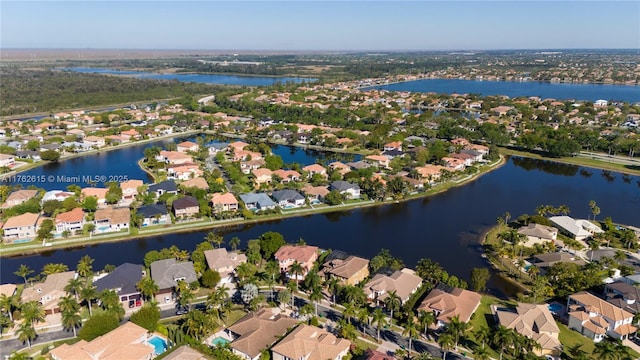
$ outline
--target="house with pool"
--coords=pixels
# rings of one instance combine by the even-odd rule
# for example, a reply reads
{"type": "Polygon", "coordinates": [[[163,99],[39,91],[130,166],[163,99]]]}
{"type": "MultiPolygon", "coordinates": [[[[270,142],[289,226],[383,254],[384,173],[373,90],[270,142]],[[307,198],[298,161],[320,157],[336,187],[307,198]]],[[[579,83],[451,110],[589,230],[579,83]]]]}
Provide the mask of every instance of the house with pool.
{"type": "Polygon", "coordinates": [[[100,233],[115,232],[129,229],[130,219],[130,209],[126,207],[117,208],[113,207],[109,207],[96,210],[94,217],[95,233],[100,233]]]}

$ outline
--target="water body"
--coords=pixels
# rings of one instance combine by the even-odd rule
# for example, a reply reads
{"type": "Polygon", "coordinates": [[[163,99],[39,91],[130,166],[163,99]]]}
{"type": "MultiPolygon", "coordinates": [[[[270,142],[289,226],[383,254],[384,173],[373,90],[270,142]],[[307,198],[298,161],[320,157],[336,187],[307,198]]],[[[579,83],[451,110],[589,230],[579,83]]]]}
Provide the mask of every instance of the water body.
{"type": "MultiPolygon", "coordinates": [[[[326,248],[339,249],[366,257],[372,257],[382,248],[389,249],[393,255],[401,257],[407,266],[414,266],[420,258],[428,257],[438,262],[452,274],[468,280],[471,268],[489,266],[482,257],[478,240],[481,234],[496,223],[496,218],[508,210],[514,218],[523,213],[533,213],[539,204],[564,205],[571,207],[571,216],[586,218],[590,213],[588,202],[594,199],[602,211],[598,219],[610,216],[618,222],[640,227],[640,189],[637,176],[624,177],[616,172],[604,177],[601,171],[545,161],[513,157],[503,166],[468,184],[434,196],[395,204],[324,214],[319,214],[262,223],[229,227],[222,230],[227,241],[234,236],[239,236],[243,248],[248,241],[267,231],[281,232],[290,243],[303,237],[307,243],[326,248]]],[[[0,262],[1,283],[22,281],[13,274],[20,264],[25,264],[38,271],[47,263],[64,263],[74,268],[81,257],[87,254],[95,259],[94,269],[102,269],[104,265],[131,262],[141,263],[146,252],[174,245],[191,251],[206,236],[206,231],[167,235],[116,243],[94,245],[76,249],[56,250],[32,256],[4,258],[0,262]]],[[[494,276],[488,286],[495,295],[513,292],[509,284],[494,276]]]]}
{"type": "Polygon", "coordinates": [[[420,80],[370,87],[364,89],[382,89],[392,91],[430,92],[450,94],[454,93],[463,94],[479,94],[484,96],[495,95],[505,95],[510,97],[537,96],[541,98],[568,99],[594,101],[600,99],[609,100],[624,101],[632,103],[640,101],[640,86],[597,84],[572,84],[537,82],[533,81],[529,82],[487,81],[451,79],[424,79],[420,80]]]}
{"type": "Polygon", "coordinates": [[[175,80],[183,82],[189,82],[228,85],[249,86],[267,86],[278,83],[295,82],[293,83],[311,82],[318,81],[314,78],[282,77],[248,76],[210,74],[182,74],[178,73],[172,74],[164,74],[144,72],[119,70],[100,68],[73,67],[71,68],[61,68],[60,70],[70,71],[82,73],[91,73],[129,76],[147,79],[164,80],[175,80]]]}

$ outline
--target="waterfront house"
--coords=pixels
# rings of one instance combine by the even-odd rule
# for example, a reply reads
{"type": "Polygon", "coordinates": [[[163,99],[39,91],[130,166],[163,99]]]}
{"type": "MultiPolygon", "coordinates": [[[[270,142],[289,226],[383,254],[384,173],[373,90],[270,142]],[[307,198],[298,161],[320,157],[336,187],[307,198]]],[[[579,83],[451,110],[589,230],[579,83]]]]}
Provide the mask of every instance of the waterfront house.
{"type": "Polygon", "coordinates": [[[249,144],[241,141],[237,141],[229,144],[228,145],[230,151],[234,153],[237,151],[245,150],[243,149],[248,146],[249,146],[249,144]]]}
{"type": "Polygon", "coordinates": [[[26,286],[22,292],[21,297],[21,302],[24,303],[31,301],[37,301],[41,303],[46,314],[52,314],[60,312],[58,304],[61,298],[67,295],[64,287],[68,284],[70,280],[75,278],[76,276],[75,272],[70,271],[47,275],[47,276],[43,282],[33,284],[32,286],[26,286]]]}
{"type": "Polygon", "coordinates": [[[179,281],[183,281],[189,284],[198,280],[198,278],[191,261],[179,262],[174,258],[159,260],[150,264],[151,277],[158,286],[159,290],[156,296],[157,301],[160,303],[169,303],[172,298],[173,289],[177,286],[179,281]]]}
{"type": "Polygon", "coordinates": [[[235,278],[235,270],[241,263],[246,263],[247,259],[245,254],[236,252],[228,252],[226,248],[211,249],[203,252],[208,266],[210,269],[219,273],[221,278],[220,283],[223,284],[232,284],[235,278]]]}
{"type": "Polygon", "coordinates": [[[624,282],[613,282],[615,283],[605,284],[604,294],[607,301],[612,304],[635,315],[636,314],[640,313],[640,288],[624,282]]]}
{"type": "Polygon", "coordinates": [[[170,126],[165,124],[161,124],[154,127],[154,132],[161,136],[167,135],[171,135],[173,132],[173,128],[170,126]]]}
{"type": "Polygon", "coordinates": [[[4,204],[2,204],[2,208],[10,208],[14,206],[19,205],[37,196],[39,190],[18,190],[9,194],[4,204]]]}
{"type": "Polygon", "coordinates": [[[83,139],[83,143],[87,145],[92,147],[99,148],[104,147],[106,144],[105,140],[103,137],[95,136],[88,136],[83,139]]]}
{"type": "Polygon", "coordinates": [[[200,177],[196,177],[192,179],[190,179],[185,181],[180,184],[183,188],[195,188],[204,190],[208,190],[209,186],[207,182],[204,178],[200,177]]]}
{"type": "Polygon", "coordinates": [[[300,359],[311,360],[340,360],[347,356],[352,343],[346,339],[338,338],[325,330],[317,327],[304,324],[301,324],[285,337],[272,348],[272,360],[279,360],[300,359]]]}
{"type": "Polygon", "coordinates": [[[184,196],[184,197],[177,199],[173,201],[172,206],[173,211],[176,218],[185,218],[192,217],[198,214],[200,210],[200,206],[198,201],[195,197],[189,196],[184,196]]]}
{"type": "Polygon", "coordinates": [[[94,217],[95,233],[115,232],[129,229],[130,219],[130,209],[127,207],[116,208],[112,207],[107,207],[105,208],[96,210],[94,217]]]}
{"type": "Polygon", "coordinates": [[[294,170],[285,170],[279,169],[272,172],[272,177],[275,176],[279,177],[281,179],[280,182],[284,184],[284,183],[288,183],[294,181],[299,181],[301,178],[301,174],[294,170]]]}
{"type": "Polygon", "coordinates": [[[147,226],[163,224],[167,224],[171,223],[171,218],[164,203],[159,203],[157,204],[152,204],[144,206],[137,208],[136,213],[143,218],[142,226],[147,226]]]}
{"type": "Polygon", "coordinates": [[[414,168],[421,180],[431,182],[439,180],[442,174],[443,169],[448,171],[448,169],[440,165],[436,165],[426,164],[426,165],[414,168]]]}
{"type": "Polygon", "coordinates": [[[607,334],[613,338],[623,340],[628,338],[628,336],[636,332],[637,328],[632,325],[633,321],[633,314],[591,294],[583,291],[569,296],[567,304],[568,314],[568,327],[581,333],[596,342],[602,341],[607,334]]]}
{"type": "Polygon", "coordinates": [[[139,264],[123,263],[117,267],[111,272],[94,280],[94,285],[98,294],[105,290],[113,290],[118,295],[123,308],[127,309],[136,308],[142,306],[142,296],[136,285],[142,278],[143,274],[143,266],[139,264]]]}
{"type": "Polygon", "coordinates": [[[155,160],[169,164],[178,165],[189,163],[194,163],[193,159],[190,155],[183,153],[175,151],[168,151],[162,150],[155,160]]]}
{"type": "Polygon", "coordinates": [[[17,151],[16,153],[16,157],[20,159],[39,161],[41,160],[40,152],[38,151],[27,150],[23,150],[21,151],[17,151]]]}
{"type": "Polygon", "coordinates": [[[135,180],[134,179],[119,183],[122,191],[122,198],[127,201],[133,200],[138,193],[138,189],[145,184],[140,180],[135,180]]]}
{"type": "Polygon", "coordinates": [[[409,299],[411,295],[415,293],[422,284],[422,278],[416,275],[414,271],[407,268],[390,273],[378,273],[368,282],[364,286],[364,291],[367,296],[367,298],[375,303],[383,303],[386,298],[388,297],[390,292],[395,291],[396,295],[400,298],[401,303],[403,304],[409,299]]]}
{"type": "Polygon", "coordinates": [[[232,160],[235,161],[239,161],[258,160],[263,159],[262,153],[244,150],[237,150],[233,152],[232,160]]]}
{"type": "Polygon", "coordinates": [[[199,150],[199,145],[196,143],[190,141],[187,141],[177,144],[177,151],[180,152],[184,153],[189,151],[194,152],[200,151],[199,150]]]}
{"type": "Polygon", "coordinates": [[[328,193],[329,195],[329,191],[326,186],[316,186],[316,187],[309,185],[307,185],[301,189],[302,191],[312,203],[317,202],[321,202],[325,198],[328,193]]]}
{"type": "Polygon", "coordinates": [[[54,200],[63,202],[66,198],[76,195],[72,192],[70,192],[58,190],[50,190],[45,193],[41,200],[41,204],[42,204],[47,201],[54,200]]]}
{"type": "Polygon", "coordinates": [[[304,206],[306,202],[304,197],[298,191],[287,189],[282,190],[278,190],[272,192],[271,196],[281,208],[287,209],[288,208],[295,208],[299,207],[304,206]]]}
{"type": "Polygon", "coordinates": [[[124,359],[131,360],[149,360],[155,357],[155,349],[153,345],[148,342],[148,330],[131,322],[126,323],[109,332],[90,341],[81,340],[71,345],[65,343],[49,352],[52,360],[120,360],[124,359]]]}
{"type": "Polygon", "coordinates": [[[443,157],[441,160],[442,164],[446,167],[455,171],[460,171],[465,169],[465,164],[464,160],[459,159],[451,157],[443,157]]]}
{"type": "Polygon", "coordinates": [[[185,164],[177,165],[169,165],[167,168],[167,174],[169,179],[173,179],[185,181],[197,177],[202,176],[203,172],[198,165],[189,163],[185,164]]]}
{"type": "Polygon", "coordinates": [[[73,210],[66,212],[58,214],[55,218],[55,232],[59,235],[63,234],[66,230],[71,235],[81,232],[83,228],[85,223],[84,218],[85,215],[82,208],[74,208],[73,210]]]}
{"type": "Polygon", "coordinates": [[[389,158],[383,155],[370,155],[365,157],[365,161],[370,165],[368,166],[376,166],[386,168],[390,167],[389,166],[389,158]]]}
{"type": "Polygon", "coordinates": [[[561,230],[566,235],[578,241],[583,241],[597,233],[603,233],[603,230],[588,220],[580,219],[574,219],[568,216],[553,216],[548,219],[561,230]]]}
{"type": "Polygon", "coordinates": [[[256,360],[260,359],[262,352],[270,347],[296,325],[297,320],[290,318],[279,313],[279,309],[264,308],[255,312],[249,313],[232,325],[228,327],[225,331],[233,340],[229,345],[233,353],[243,359],[252,360],[256,360]]]}
{"type": "Polygon", "coordinates": [[[108,135],[106,136],[105,137],[105,141],[108,143],[112,145],[117,145],[127,143],[129,142],[129,138],[124,136],[118,135],[108,135]]]}
{"type": "Polygon", "coordinates": [[[534,255],[532,262],[534,266],[538,267],[541,273],[545,274],[549,267],[561,262],[569,262],[577,264],[579,266],[583,266],[587,263],[579,257],[576,258],[575,255],[569,253],[563,252],[555,252],[553,253],[548,253],[538,254],[534,255]]]}
{"type": "Polygon", "coordinates": [[[148,193],[154,193],[157,198],[167,193],[169,194],[176,195],[178,194],[178,189],[176,184],[174,180],[166,180],[159,183],[149,185],[148,189],[148,193]]]}
{"type": "Polygon", "coordinates": [[[253,211],[268,210],[275,209],[277,204],[270,198],[264,193],[247,193],[245,194],[241,194],[240,198],[244,203],[247,209],[253,211]]]}
{"type": "Polygon", "coordinates": [[[314,164],[303,167],[302,170],[303,172],[307,172],[308,174],[307,178],[311,178],[313,175],[317,174],[321,176],[326,178],[327,177],[327,173],[326,169],[322,166],[318,164],[314,164]]]}
{"type": "Polygon", "coordinates": [[[33,240],[36,236],[39,214],[31,213],[25,213],[20,215],[14,216],[6,220],[2,226],[3,232],[3,239],[5,243],[12,243],[17,241],[24,242],[33,240]]]}
{"type": "Polygon", "coordinates": [[[279,262],[280,271],[290,278],[297,280],[302,280],[313,267],[314,263],[318,257],[318,247],[304,245],[300,246],[286,245],[279,248],[274,255],[275,260],[279,262]],[[290,266],[295,262],[299,263],[304,270],[303,273],[294,276],[288,272],[290,266]]]}
{"type": "Polygon", "coordinates": [[[208,150],[208,154],[211,156],[215,156],[218,152],[225,151],[228,147],[228,143],[213,142],[205,145],[204,145],[208,150]]]}
{"type": "Polygon", "coordinates": [[[540,350],[534,348],[534,352],[539,356],[549,355],[554,356],[559,356],[562,351],[562,346],[559,340],[559,335],[560,331],[549,309],[547,304],[537,304],[517,303],[516,308],[504,308],[493,305],[492,310],[496,320],[496,323],[509,329],[512,329],[518,333],[534,340],[540,345],[540,350]]]}
{"type": "Polygon", "coordinates": [[[329,164],[328,167],[335,171],[337,171],[343,176],[347,173],[351,171],[351,168],[347,165],[341,162],[337,161],[329,164]]]}
{"type": "Polygon", "coordinates": [[[344,285],[356,285],[369,276],[369,260],[365,259],[338,251],[334,251],[327,257],[320,272],[322,276],[327,276],[331,278],[336,278],[344,285]]]}
{"type": "Polygon", "coordinates": [[[87,197],[92,196],[96,198],[98,206],[105,206],[106,204],[106,196],[108,191],[109,190],[105,188],[101,188],[87,187],[89,188],[85,188],[81,189],[81,199],[85,199],[87,197]]]}
{"type": "Polygon", "coordinates": [[[347,197],[347,199],[355,199],[360,198],[360,189],[358,185],[354,184],[344,181],[335,181],[330,184],[329,191],[337,191],[347,197]]]}
{"type": "Polygon", "coordinates": [[[225,193],[216,193],[212,194],[210,203],[213,211],[215,213],[230,211],[236,211],[239,209],[239,205],[238,201],[232,193],[229,192],[225,193]]]}
{"type": "Polygon", "coordinates": [[[470,156],[471,158],[472,163],[478,162],[482,161],[484,156],[482,152],[476,150],[470,149],[462,149],[459,154],[464,154],[470,156]]]}
{"type": "Polygon", "coordinates": [[[462,153],[454,153],[449,155],[450,158],[458,159],[458,160],[462,161],[465,166],[470,166],[474,163],[475,157],[469,154],[464,153],[460,152],[462,153]]]}
{"type": "Polygon", "coordinates": [[[467,139],[463,138],[455,138],[450,141],[453,146],[465,147],[466,146],[470,145],[470,143],[467,139]]]}
{"type": "Polygon", "coordinates": [[[551,227],[535,223],[531,223],[527,226],[521,228],[517,230],[518,234],[524,235],[527,237],[527,241],[523,245],[527,247],[532,247],[534,244],[548,242],[548,241],[555,242],[557,237],[558,229],[551,227]]]}
{"type": "Polygon", "coordinates": [[[270,184],[272,180],[272,171],[266,168],[261,168],[250,171],[254,177],[254,181],[257,187],[258,187],[263,184],[270,184]]]}
{"type": "Polygon", "coordinates": [[[457,316],[461,322],[469,322],[472,315],[476,310],[480,304],[481,300],[481,295],[475,292],[458,288],[450,287],[441,283],[431,291],[418,307],[418,312],[422,310],[426,311],[433,312],[437,321],[434,325],[435,328],[440,328],[449,324],[452,318],[457,316]]]}

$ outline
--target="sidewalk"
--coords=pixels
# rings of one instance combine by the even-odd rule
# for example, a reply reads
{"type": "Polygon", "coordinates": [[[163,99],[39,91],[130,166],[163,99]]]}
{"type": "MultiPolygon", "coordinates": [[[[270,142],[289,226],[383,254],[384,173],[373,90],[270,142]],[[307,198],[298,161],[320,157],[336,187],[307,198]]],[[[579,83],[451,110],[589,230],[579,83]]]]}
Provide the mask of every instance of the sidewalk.
{"type": "MultiPolygon", "coordinates": [[[[62,318],[60,313],[55,313],[57,314],[47,315],[44,322],[37,323],[35,326],[36,333],[41,334],[39,333],[46,332],[51,330],[55,331],[63,330],[62,323],[62,318]]],[[[7,331],[2,333],[2,340],[17,339],[16,331],[18,330],[20,322],[15,320],[15,326],[7,331]]]]}

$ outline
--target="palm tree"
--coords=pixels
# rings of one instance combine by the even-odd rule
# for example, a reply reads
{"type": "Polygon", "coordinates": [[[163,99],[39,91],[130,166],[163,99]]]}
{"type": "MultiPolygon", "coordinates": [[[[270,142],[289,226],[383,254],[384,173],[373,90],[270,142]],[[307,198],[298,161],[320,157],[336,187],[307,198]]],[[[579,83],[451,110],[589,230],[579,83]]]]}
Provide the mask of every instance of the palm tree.
{"type": "Polygon", "coordinates": [[[68,309],[61,311],[63,328],[67,329],[72,329],[75,338],[77,336],[76,329],[80,327],[82,323],[82,317],[78,314],[79,306],[73,298],[68,298],[78,306],[74,309],[68,309]]]}
{"type": "Polygon", "coordinates": [[[143,276],[136,286],[146,300],[148,301],[153,298],[153,297],[159,290],[158,286],[153,279],[149,276],[143,276]]]}
{"type": "Polygon", "coordinates": [[[457,315],[452,318],[451,319],[449,324],[448,325],[448,329],[454,337],[455,341],[455,349],[457,350],[458,345],[461,334],[462,336],[466,332],[469,327],[469,324],[465,322],[460,321],[459,316],[457,315]]]}
{"type": "Polygon", "coordinates": [[[35,301],[30,301],[22,304],[21,309],[20,307],[22,317],[26,323],[30,326],[35,327],[35,323],[40,322],[45,320],[45,312],[43,307],[41,303],[34,300],[35,301]]]}
{"type": "Polygon", "coordinates": [[[369,307],[367,306],[363,306],[358,309],[356,317],[361,325],[363,334],[366,330],[365,327],[365,323],[366,325],[370,325],[370,320],[371,322],[369,307]]]}
{"type": "Polygon", "coordinates": [[[27,283],[27,277],[34,272],[29,266],[22,264],[21,264],[18,269],[18,270],[14,272],[14,274],[23,278],[24,280],[25,286],[27,283]]]}
{"type": "Polygon", "coordinates": [[[18,308],[19,303],[19,299],[16,295],[12,295],[8,296],[5,294],[1,294],[0,297],[0,309],[1,309],[9,315],[9,319],[13,322],[13,311],[18,308]]]}
{"type": "Polygon", "coordinates": [[[316,285],[311,289],[311,293],[309,295],[309,300],[313,302],[315,306],[315,316],[319,315],[318,314],[318,302],[322,300],[323,296],[322,293],[322,289],[320,285],[316,285]]]}
{"type": "Polygon", "coordinates": [[[615,344],[610,341],[605,340],[596,344],[593,353],[598,356],[599,359],[606,360],[615,360],[619,359],[619,355],[618,350],[615,344]]]}
{"type": "Polygon", "coordinates": [[[357,308],[355,304],[351,302],[349,302],[344,305],[344,309],[342,313],[343,315],[346,319],[349,324],[351,324],[351,318],[357,315],[357,308]]]}
{"type": "Polygon", "coordinates": [[[330,292],[332,296],[333,304],[337,303],[336,302],[336,295],[339,291],[340,289],[340,282],[337,278],[333,277],[327,281],[327,287],[330,292]]]}
{"type": "Polygon", "coordinates": [[[60,309],[61,314],[62,313],[67,312],[72,312],[76,313],[80,310],[80,305],[73,296],[66,296],[59,299],[58,306],[60,309]]]}
{"type": "Polygon", "coordinates": [[[290,277],[290,279],[294,280],[296,284],[296,291],[298,291],[298,280],[300,275],[304,274],[305,270],[304,266],[300,263],[296,261],[295,262],[291,264],[288,270],[290,277]]]}
{"type": "Polygon", "coordinates": [[[480,327],[480,328],[476,330],[474,334],[476,341],[481,342],[482,342],[482,347],[484,350],[486,342],[490,339],[491,335],[491,330],[487,327],[480,327]]]}
{"type": "Polygon", "coordinates": [[[292,297],[290,291],[286,289],[285,289],[278,291],[278,300],[281,305],[284,304],[286,307],[286,304],[288,304],[292,297]]]}
{"type": "Polygon", "coordinates": [[[511,220],[511,215],[508,211],[503,214],[504,219],[504,223],[508,225],[509,223],[510,218],[511,220]]]}
{"type": "Polygon", "coordinates": [[[85,255],[78,262],[76,271],[81,277],[86,279],[93,274],[92,263],[93,265],[94,260],[89,255],[85,255]]]}
{"type": "Polygon", "coordinates": [[[398,293],[394,290],[388,293],[388,297],[384,300],[385,306],[390,313],[390,320],[393,321],[393,317],[394,311],[396,311],[400,310],[401,304],[401,300],[397,294],[398,293]]]}
{"type": "Polygon", "coordinates": [[[81,278],[77,277],[73,277],[75,278],[70,279],[67,285],[65,285],[64,290],[69,294],[73,294],[75,297],[76,301],[78,301],[78,297],[79,293],[83,286],[83,282],[81,278]]]}
{"type": "Polygon", "coordinates": [[[117,293],[113,290],[103,290],[99,295],[101,306],[105,310],[117,314],[120,319],[124,316],[125,312],[119,297],[117,293]]]}
{"type": "Polygon", "coordinates": [[[502,360],[503,353],[505,348],[510,347],[513,343],[513,331],[501,325],[500,324],[498,328],[494,334],[493,338],[495,345],[499,347],[500,351],[500,360],[502,360]]]}
{"type": "Polygon", "coordinates": [[[49,263],[44,265],[41,273],[44,275],[49,275],[51,274],[64,272],[68,271],[68,266],[64,264],[60,263],[49,263]]]}
{"type": "Polygon", "coordinates": [[[418,333],[419,333],[415,323],[413,314],[409,314],[408,318],[403,327],[402,335],[408,337],[408,348],[409,354],[411,353],[412,349],[412,339],[417,337],[418,333]]]}
{"type": "Polygon", "coordinates": [[[265,272],[267,276],[271,286],[271,298],[273,301],[274,293],[274,287],[276,283],[276,278],[280,273],[280,269],[279,264],[275,261],[270,261],[265,264],[265,272]]]}
{"type": "Polygon", "coordinates": [[[474,355],[474,359],[479,360],[489,360],[490,358],[488,349],[487,349],[483,347],[478,347],[478,348],[474,350],[473,355],[474,355]]]}
{"type": "Polygon", "coordinates": [[[18,338],[22,343],[27,342],[29,349],[31,349],[31,340],[34,340],[37,336],[35,329],[25,322],[19,328],[17,332],[18,334],[18,338]]]}
{"type": "Polygon", "coordinates": [[[231,247],[233,251],[237,250],[237,249],[241,243],[241,239],[237,237],[234,237],[230,239],[229,244],[231,247]]]}
{"type": "Polygon", "coordinates": [[[216,232],[214,231],[210,231],[205,238],[206,241],[212,244],[216,244],[219,249],[221,246],[224,242],[223,236],[216,232]]]}
{"type": "Polygon", "coordinates": [[[454,339],[452,335],[450,334],[445,332],[439,336],[437,341],[438,345],[442,348],[443,354],[443,360],[446,359],[447,352],[451,350],[453,347],[454,343],[454,339]]]}
{"type": "Polygon", "coordinates": [[[424,329],[424,334],[426,338],[428,335],[428,331],[429,327],[435,323],[435,317],[434,313],[430,311],[420,310],[418,314],[418,320],[420,324],[424,329]]]}
{"type": "Polygon", "coordinates": [[[388,323],[386,316],[382,310],[383,309],[377,308],[373,311],[372,316],[372,323],[376,325],[377,331],[377,341],[380,342],[380,328],[386,326],[388,323]]]}
{"type": "Polygon", "coordinates": [[[589,247],[591,251],[590,257],[590,261],[593,261],[593,256],[595,251],[597,251],[600,247],[600,245],[598,241],[594,239],[591,239],[588,243],[589,247]]]}
{"type": "Polygon", "coordinates": [[[92,302],[97,298],[97,294],[96,289],[92,284],[88,283],[83,287],[80,292],[80,299],[84,302],[85,302],[88,308],[90,317],[92,316],[92,302]]]}

